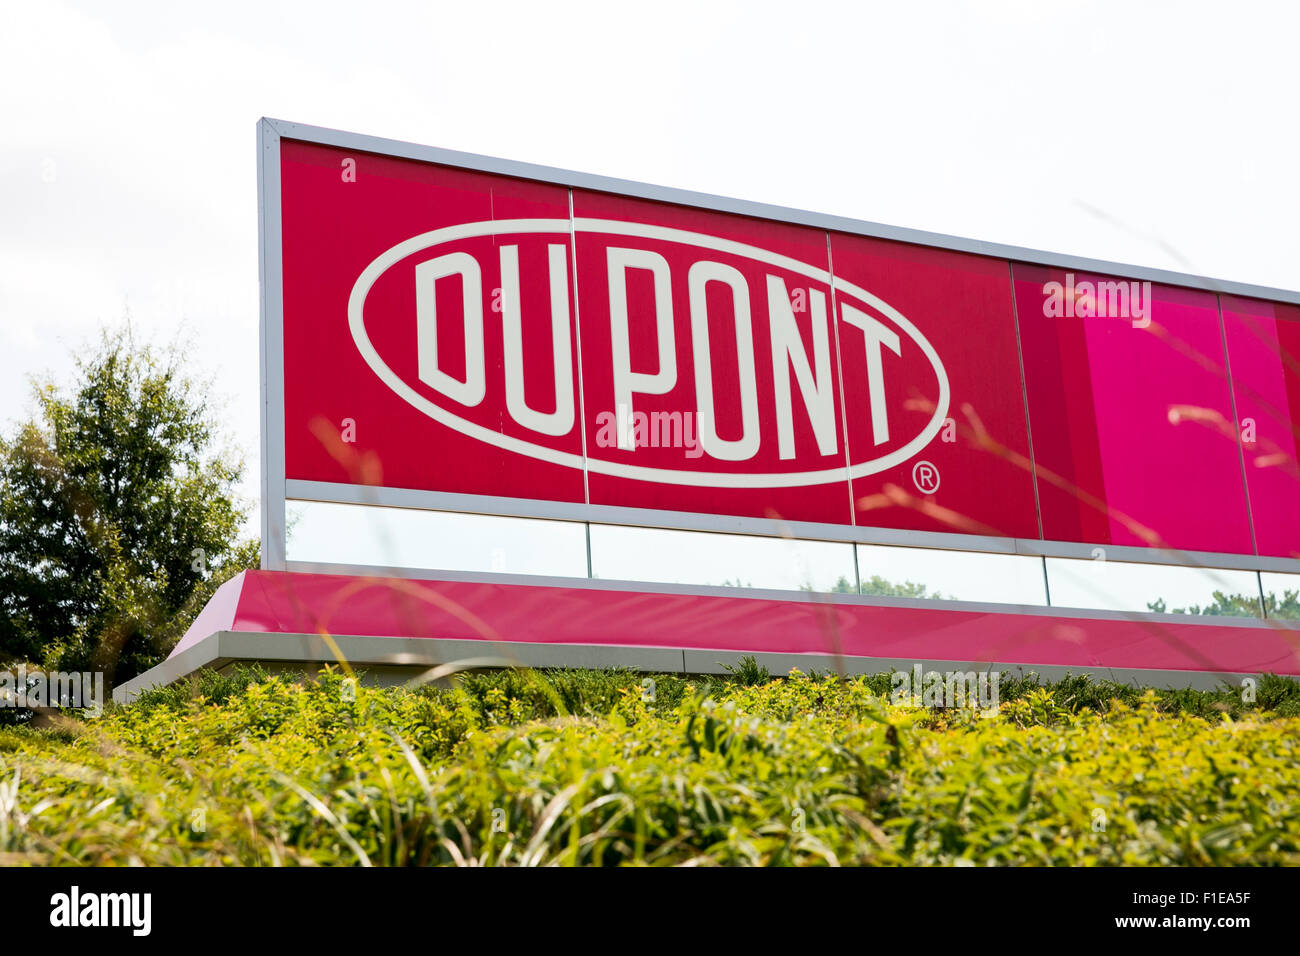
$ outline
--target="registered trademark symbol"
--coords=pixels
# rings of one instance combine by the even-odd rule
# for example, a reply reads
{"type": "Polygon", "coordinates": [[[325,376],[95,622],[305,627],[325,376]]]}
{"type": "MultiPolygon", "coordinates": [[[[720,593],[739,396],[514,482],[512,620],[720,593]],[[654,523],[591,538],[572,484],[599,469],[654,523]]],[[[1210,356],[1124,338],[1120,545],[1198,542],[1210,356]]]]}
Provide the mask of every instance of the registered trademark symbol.
{"type": "Polygon", "coordinates": [[[927,461],[919,461],[914,466],[912,473],[912,479],[918,490],[927,495],[935,493],[938,489],[940,484],[940,476],[937,467],[927,461]]]}

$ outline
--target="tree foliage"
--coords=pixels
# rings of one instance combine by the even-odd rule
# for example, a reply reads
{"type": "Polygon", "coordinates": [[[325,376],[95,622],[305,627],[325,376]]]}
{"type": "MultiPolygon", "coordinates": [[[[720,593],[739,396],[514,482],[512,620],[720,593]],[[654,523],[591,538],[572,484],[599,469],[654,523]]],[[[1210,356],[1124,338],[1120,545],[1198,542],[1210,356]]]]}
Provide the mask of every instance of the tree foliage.
{"type": "MultiPolygon", "coordinates": [[[[1147,604],[1149,609],[1156,612],[1213,616],[1260,617],[1260,598],[1256,595],[1227,595],[1219,590],[1212,593],[1213,600],[1203,606],[1194,604],[1188,607],[1169,609],[1163,597],[1147,604]]],[[[1268,618],[1280,619],[1300,619],[1300,591],[1284,590],[1281,596],[1269,591],[1263,596],[1268,618]]]]}
{"type": "Polygon", "coordinates": [[[909,581],[897,582],[889,580],[878,575],[873,575],[868,579],[863,579],[860,589],[845,576],[841,576],[832,588],[830,593],[860,593],[865,595],[936,599],[941,601],[945,597],[937,592],[930,592],[925,584],[909,581]]]}
{"type": "Polygon", "coordinates": [[[75,386],[68,392],[47,381],[35,384],[36,414],[0,442],[0,659],[22,660],[64,670],[103,670],[110,681],[126,680],[162,659],[218,584],[254,559],[253,543],[236,544],[244,513],[232,490],[242,474],[242,461],[220,451],[205,391],[183,372],[179,352],[137,345],[129,326],[103,335],[97,347],[77,359],[75,386]]]}

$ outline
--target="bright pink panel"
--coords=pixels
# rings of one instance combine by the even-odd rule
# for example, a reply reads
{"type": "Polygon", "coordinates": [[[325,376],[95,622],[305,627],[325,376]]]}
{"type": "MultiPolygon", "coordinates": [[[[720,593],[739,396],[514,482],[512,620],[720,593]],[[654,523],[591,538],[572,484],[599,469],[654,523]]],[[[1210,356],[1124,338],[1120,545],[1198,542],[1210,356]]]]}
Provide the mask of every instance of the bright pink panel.
{"type": "MultiPolygon", "coordinates": [[[[1048,315],[1049,283],[1071,284],[1072,312],[1085,284],[1116,280],[1016,265],[1014,286],[1031,424],[1026,435],[1011,295],[998,260],[603,194],[284,140],[281,155],[286,473],[289,478],[843,524],[875,526],[1035,537],[1039,531],[1031,491],[1039,493],[1043,536],[1050,539],[1252,553],[1253,545],[1216,299],[1211,293],[1155,286],[1144,322],[1140,287],[1125,317],[1048,315]],[[621,400],[633,444],[617,439],[621,400]],[[1023,467],[1032,447],[1037,486],[1023,467]]],[[[1271,358],[1295,343],[1296,309],[1237,303],[1226,324],[1241,366],[1237,398],[1264,429],[1246,467],[1265,553],[1295,552],[1294,467],[1295,377],[1271,358]]]]}
{"type": "Polygon", "coordinates": [[[191,623],[169,655],[175,656],[214,632],[234,628],[239,607],[244,598],[245,578],[250,572],[242,571],[219,586],[208,602],[191,623]]]}
{"type": "Polygon", "coordinates": [[[1045,538],[1103,544],[1141,545],[1250,554],[1253,550],[1216,298],[1210,293],[1016,264],[1014,269],[1017,312],[1024,354],[1028,402],[1045,538]],[[1123,283],[1103,291],[1099,283],[1123,283]]]}
{"type": "Polygon", "coordinates": [[[573,196],[577,238],[577,271],[590,502],[596,504],[838,523],[850,523],[835,340],[830,327],[830,293],[825,232],[790,225],[576,190],[573,196]],[[820,441],[794,372],[773,370],[774,339],[769,303],[776,282],[786,329],[795,353],[806,356],[813,390],[820,398],[820,441]],[[627,399],[631,426],[644,415],[646,442],[620,448],[615,427],[621,395],[627,399]],[[724,444],[709,447],[701,414],[712,403],[712,430],[724,444]],[[789,431],[783,447],[777,402],[790,409],[789,431]],[[813,327],[819,321],[824,338],[820,354],[813,327]],[[635,257],[630,267],[618,264],[627,253],[635,257]],[[683,474],[686,478],[670,482],[667,472],[683,474]],[[625,334],[627,354],[617,343],[625,334]],[[660,321],[666,333],[660,349],[660,321]],[[626,315],[614,302],[625,301],[626,315]]]}
{"type": "Polygon", "coordinates": [[[1242,424],[1244,460],[1254,529],[1260,555],[1300,557],[1300,473],[1297,469],[1297,436],[1300,432],[1300,306],[1224,296],[1221,301],[1238,416],[1242,424]]]}
{"type": "Polygon", "coordinates": [[[234,630],[351,635],[693,648],[752,652],[811,653],[914,660],[987,661],[1018,664],[1258,673],[1300,674],[1295,632],[1278,626],[1236,626],[1188,621],[1160,622],[972,611],[850,603],[828,605],[814,600],[788,600],[473,582],[421,581],[250,571],[244,575],[234,630]]]}
{"type": "Polygon", "coordinates": [[[889,313],[850,292],[853,286],[876,297],[910,321],[934,348],[951,391],[944,425],[939,434],[905,461],[853,480],[857,524],[928,531],[965,532],[1032,538],[1039,537],[1008,262],[914,245],[833,233],[831,237],[850,452],[855,461],[879,456],[899,447],[924,430],[941,402],[939,379],[916,341],[900,334],[896,354],[889,345],[882,348],[857,324],[846,320],[845,309],[854,309],[886,323],[889,313]],[[870,389],[871,371],[867,363],[870,348],[879,349],[887,437],[882,432],[870,389]]]}
{"type": "Polygon", "coordinates": [[[554,372],[549,266],[552,245],[562,250],[565,296],[572,262],[566,188],[284,140],[281,160],[283,243],[286,467],[288,478],[582,502],[582,442],[576,414],[565,429],[559,394],[567,387],[577,405],[576,338],[571,300],[568,307],[569,364],[554,372]],[[520,424],[508,408],[504,357],[503,256],[513,256],[519,276],[523,407],[551,417],[550,434],[520,424]],[[379,272],[364,297],[362,336],[349,326],[349,302],[369,265],[399,244],[443,227],[513,219],[551,221],[523,232],[420,243],[379,272]],[[470,309],[482,311],[482,372],[474,376],[473,321],[467,343],[464,289],[473,282],[470,309]],[[505,450],[472,434],[475,428],[534,450],[531,455],[505,450]],[[419,326],[416,268],[424,269],[424,305],[437,319],[419,326]],[[361,339],[368,339],[374,353],[368,362],[361,339]],[[568,465],[538,458],[567,455],[568,465]],[[430,408],[451,417],[439,422],[430,408]],[[441,270],[439,261],[462,270],[441,270]],[[356,427],[346,436],[346,419],[356,427]]]}

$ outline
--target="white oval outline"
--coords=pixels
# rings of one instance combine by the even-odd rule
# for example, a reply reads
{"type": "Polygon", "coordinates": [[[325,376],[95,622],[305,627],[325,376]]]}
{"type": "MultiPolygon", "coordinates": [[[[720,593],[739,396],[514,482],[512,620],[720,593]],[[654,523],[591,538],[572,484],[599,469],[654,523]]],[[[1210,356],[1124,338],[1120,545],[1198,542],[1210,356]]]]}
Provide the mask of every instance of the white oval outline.
{"type": "Polygon", "coordinates": [[[416,235],[380,254],[364,269],[355,282],[348,303],[349,327],[356,347],[367,364],[390,389],[416,409],[457,432],[499,448],[539,460],[609,476],[669,484],[730,488],[802,487],[850,480],[878,473],[908,460],[927,446],[944,424],[950,401],[949,381],[937,352],[918,328],[898,311],[864,289],[803,262],[750,245],[685,230],[611,220],[576,218],[572,219],[516,219],[459,224],[416,235]],[[754,474],[676,470],[624,464],[556,450],[505,435],[463,419],[419,394],[389,368],[372,344],[364,327],[364,302],[372,286],[392,265],[412,254],[450,241],[496,235],[579,232],[599,233],[667,241],[731,254],[777,267],[830,285],[833,295],[842,292],[878,310],[904,331],[922,350],[936,373],[941,392],[933,418],[911,442],[890,454],[855,465],[816,471],[754,474]]]}

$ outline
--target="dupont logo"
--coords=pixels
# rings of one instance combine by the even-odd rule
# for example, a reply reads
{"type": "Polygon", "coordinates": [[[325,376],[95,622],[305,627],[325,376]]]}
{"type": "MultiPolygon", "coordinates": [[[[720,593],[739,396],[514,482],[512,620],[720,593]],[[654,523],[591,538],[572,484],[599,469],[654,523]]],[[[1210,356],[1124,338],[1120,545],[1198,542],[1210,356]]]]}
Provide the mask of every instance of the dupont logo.
{"type": "Polygon", "coordinates": [[[687,230],[621,221],[578,218],[484,221],[451,226],[410,238],[379,254],[354,281],[348,305],[350,335],[366,364],[390,390],[431,419],[472,439],[518,455],[614,477],[705,487],[760,488],[818,485],[877,473],[911,460],[939,433],[949,410],[949,383],[940,355],[919,328],[886,302],[828,269],[775,250],[687,230]],[[925,409],[925,415],[902,414],[907,402],[925,409]]]}

